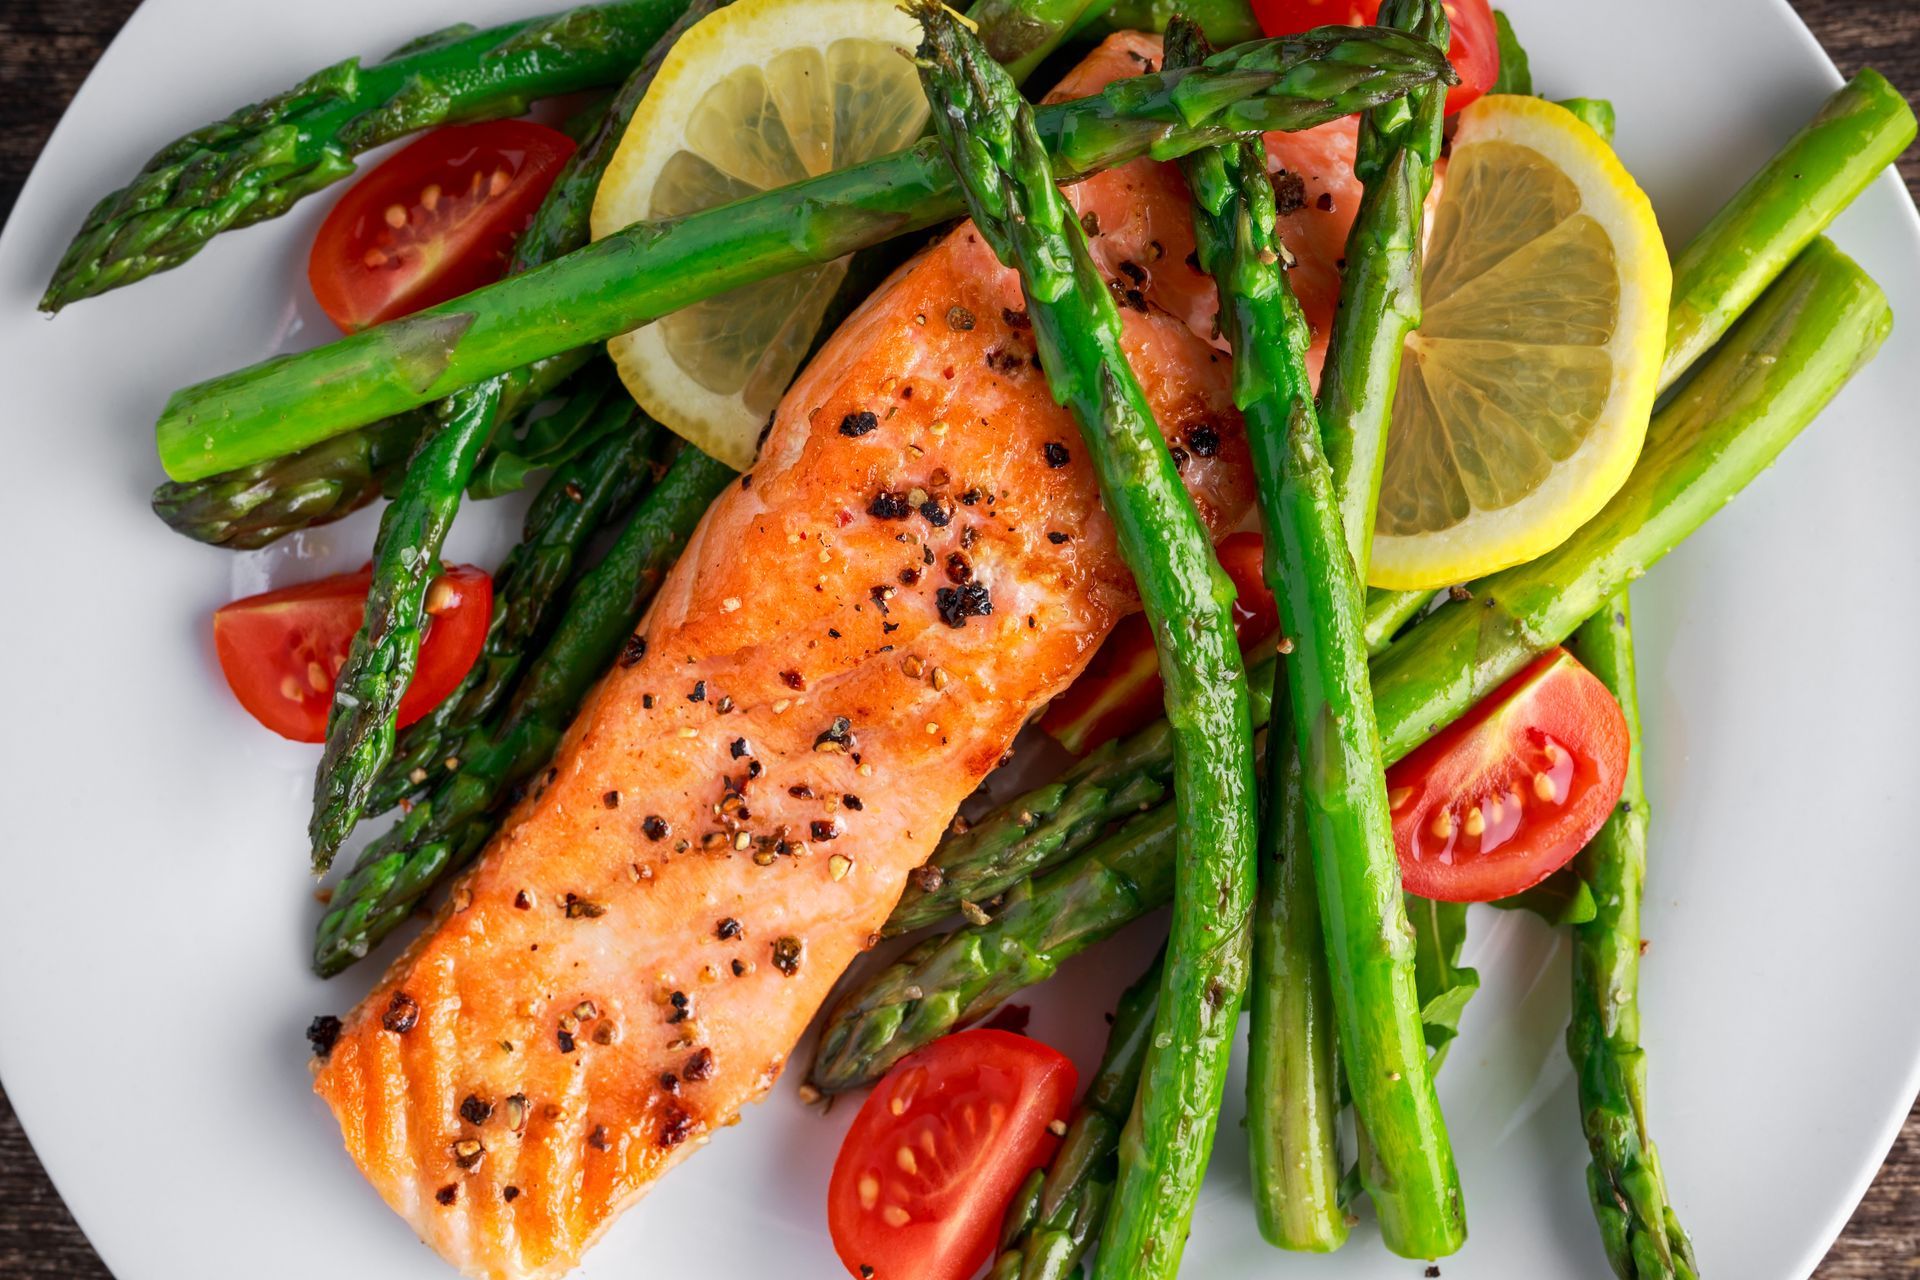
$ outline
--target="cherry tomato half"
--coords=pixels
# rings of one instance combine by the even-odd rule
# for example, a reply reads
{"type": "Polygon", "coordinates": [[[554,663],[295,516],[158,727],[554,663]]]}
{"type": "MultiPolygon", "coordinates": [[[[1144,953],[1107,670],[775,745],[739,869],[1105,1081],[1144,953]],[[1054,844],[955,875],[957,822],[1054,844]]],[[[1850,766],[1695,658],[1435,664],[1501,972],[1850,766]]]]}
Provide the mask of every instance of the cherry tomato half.
{"type": "MultiPolygon", "coordinates": [[[[233,693],[255,719],[283,737],[302,742],[323,742],[336,678],[363,617],[372,572],[366,568],[234,601],[215,612],[213,626],[217,657],[233,693]]],[[[482,650],[492,613],[492,583],[486,572],[471,566],[448,566],[427,590],[429,621],[413,677],[399,705],[396,725],[404,727],[425,715],[455,690],[482,650]]]]}
{"type": "Polygon", "coordinates": [[[874,1280],[969,1280],[992,1252],[1006,1207],[1026,1175],[1049,1159],[1058,1141],[1048,1127],[1068,1115],[1078,1078],[1070,1060],[1039,1041],[1005,1031],[981,1028],[946,1036],[898,1062],[866,1099],[839,1152],[828,1188],[829,1224],[836,1251],[852,1275],[874,1280]]]}
{"type": "MultiPolygon", "coordinates": [[[[1154,642],[1144,614],[1135,613],[1121,620],[1098,650],[1079,678],[1051,703],[1039,720],[1039,726],[1074,754],[1082,754],[1112,738],[1135,732],[1159,718],[1163,710],[1163,689],[1154,642]]],[[[1278,627],[1276,605],[1264,582],[1261,537],[1254,533],[1232,534],[1216,546],[1217,557],[1237,590],[1233,613],[1236,631],[1243,646],[1273,633],[1278,627]]]]}
{"type": "Polygon", "coordinates": [[[564,133],[524,120],[502,120],[437,128],[395,154],[350,186],[323,222],[310,253],[308,273],[314,296],[329,316],[347,333],[442,302],[502,278],[515,243],[576,145],[564,133]]]}
{"type": "Polygon", "coordinates": [[[1565,650],[1557,648],[1541,656],[1461,718],[1387,770],[1388,797],[1405,890],[1423,897],[1451,901],[1490,901],[1526,890],[1571,860],[1602,825],[1621,796],[1630,747],[1629,732],[1621,708],[1604,685],[1565,650]]]}
{"type": "MultiPolygon", "coordinates": [[[[1499,55],[1496,30],[1489,0],[1446,0],[1445,7],[1452,27],[1448,56],[1462,83],[1449,89],[1445,111],[1454,114],[1490,90],[1499,73],[1499,55]]],[[[1256,19],[1267,36],[1291,35],[1324,25],[1371,25],[1376,22],[1381,0],[1251,0],[1256,19]]]]}

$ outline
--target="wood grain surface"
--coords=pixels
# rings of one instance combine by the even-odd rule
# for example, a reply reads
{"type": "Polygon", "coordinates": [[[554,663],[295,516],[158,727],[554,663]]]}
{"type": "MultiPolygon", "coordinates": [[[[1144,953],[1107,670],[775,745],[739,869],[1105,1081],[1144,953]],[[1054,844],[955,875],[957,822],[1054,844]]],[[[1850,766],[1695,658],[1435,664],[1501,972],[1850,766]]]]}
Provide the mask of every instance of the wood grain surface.
{"type": "MultiPolygon", "coordinates": [[[[0,0],[0,221],[8,214],[34,161],[63,110],[108,43],[135,7],[138,0],[0,0]]],[[[39,1165],[5,1097],[0,1090],[0,1280],[100,1280],[108,1276],[39,1165]]],[[[1920,1280],[1920,1106],[1916,1107],[1875,1183],[1816,1275],[1821,1280],[1920,1280]]],[[[1886,74],[1911,101],[1920,100],[1920,0],[1792,0],[1845,74],[1870,63],[1886,74]]],[[[1905,156],[1901,167],[1910,189],[1920,197],[1920,147],[1905,156]]]]}

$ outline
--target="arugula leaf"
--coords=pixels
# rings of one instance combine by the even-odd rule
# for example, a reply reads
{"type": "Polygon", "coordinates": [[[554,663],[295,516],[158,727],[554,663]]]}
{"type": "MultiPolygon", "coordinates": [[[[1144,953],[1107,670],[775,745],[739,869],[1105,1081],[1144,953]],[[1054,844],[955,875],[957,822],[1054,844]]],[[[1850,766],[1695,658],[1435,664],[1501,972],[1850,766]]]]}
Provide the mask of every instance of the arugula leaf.
{"type": "Polygon", "coordinates": [[[1534,91],[1528,55],[1517,39],[1509,19],[1504,11],[1495,9],[1494,14],[1499,61],[1499,72],[1490,92],[1497,94],[1532,95],[1534,91]]]}
{"type": "Polygon", "coordinates": [[[1569,865],[1532,888],[1489,904],[1499,909],[1530,911],[1551,926],[1559,927],[1585,923],[1595,918],[1596,905],[1589,886],[1569,865]]]}
{"type": "Polygon", "coordinates": [[[1416,988],[1427,1043],[1432,1054],[1431,1069],[1436,1072],[1444,1060],[1449,1043],[1457,1036],[1460,1017],[1481,983],[1476,970],[1458,964],[1466,935],[1466,904],[1425,899],[1409,894],[1405,901],[1416,939],[1416,988]]]}

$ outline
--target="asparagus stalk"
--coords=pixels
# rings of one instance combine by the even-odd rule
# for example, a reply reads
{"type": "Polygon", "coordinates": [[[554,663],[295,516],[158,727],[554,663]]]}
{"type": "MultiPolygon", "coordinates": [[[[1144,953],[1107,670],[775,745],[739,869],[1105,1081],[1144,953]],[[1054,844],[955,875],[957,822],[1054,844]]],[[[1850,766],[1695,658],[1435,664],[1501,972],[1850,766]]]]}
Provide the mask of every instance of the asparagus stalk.
{"type": "Polygon", "coordinates": [[[401,491],[383,514],[373,551],[373,573],[363,620],[336,680],[325,748],[315,776],[314,811],[308,827],[314,871],[324,872],[365,808],[374,783],[390,757],[396,736],[395,715],[414,671],[425,627],[427,587],[438,570],[440,549],[480,450],[492,432],[504,379],[495,378],[444,403],[409,464],[401,491]]]}
{"type": "Polygon", "coordinates": [[[1673,292],[1661,386],[1669,386],[1722,336],[1794,258],[1887,166],[1895,161],[1916,136],[1915,114],[1897,90],[1871,68],[1862,70],[1830,98],[1808,124],[1743,186],[1673,261],[1673,292]]]}
{"type": "Polygon", "coordinates": [[[542,636],[588,542],[613,520],[619,518],[654,477],[654,460],[662,427],[644,418],[624,395],[611,408],[621,425],[596,447],[553,472],[527,513],[522,541],[507,556],[495,578],[495,609],[483,649],[460,686],[429,714],[400,733],[392,757],[374,785],[364,815],[379,814],[424,789],[457,756],[455,748],[506,696],[536,640],[542,636]]]}
{"type": "MultiPolygon", "coordinates": [[[[913,874],[883,931],[893,936],[940,921],[965,905],[983,903],[1022,880],[1057,865],[1090,845],[1112,821],[1158,805],[1170,792],[1173,747],[1170,728],[1164,720],[1132,736],[1103,743],[1053,781],[1025,793],[964,829],[958,828],[943,841],[933,858],[913,874]]],[[[1249,690],[1252,721],[1263,725],[1268,715],[1267,697],[1272,685],[1253,684],[1249,690]]]]}
{"type": "MultiPolygon", "coordinates": [[[[507,370],[454,390],[435,408],[433,421],[408,466],[397,497],[384,513],[374,549],[373,583],[362,625],[336,678],[336,699],[315,784],[314,812],[308,828],[315,869],[324,871],[369,804],[375,784],[391,758],[395,741],[394,714],[415,666],[424,625],[423,603],[427,577],[507,396],[520,393],[533,374],[528,367],[507,370]]],[[[517,244],[508,271],[523,272],[586,241],[592,195],[630,119],[674,40],[692,23],[718,5],[709,0],[681,15],[651,48],[603,114],[597,131],[568,161],[517,244]]]]}
{"type": "MultiPolygon", "coordinates": [[[[1341,294],[1329,338],[1318,405],[1328,463],[1335,477],[1345,537],[1363,584],[1367,573],[1385,446],[1405,343],[1420,321],[1421,231],[1426,201],[1441,148],[1445,86],[1429,85],[1363,115],[1356,146],[1355,173],[1364,186],[1361,202],[1347,240],[1341,294]]],[[[1451,31],[1444,8],[1435,0],[1391,0],[1381,8],[1381,24],[1405,31],[1444,52],[1451,31]]]]}
{"type": "Polygon", "coordinates": [[[690,446],[684,446],[658,484],[643,501],[605,558],[576,583],[551,640],[530,669],[496,725],[470,733],[458,752],[460,762],[391,832],[367,848],[337,889],[319,927],[314,956],[315,971],[327,977],[352,964],[401,923],[431,887],[478,852],[497,825],[511,790],[548,760],[583,697],[615,657],[703,513],[734,473],[690,446]]]}
{"type": "MultiPolygon", "coordinates": [[[[1386,437],[1405,340],[1418,323],[1421,226],[1442,137],[1445,88],[1431,84],[1362,116],[1354,166],[1365,190],[1346,244],[1347,267],[1325,362],[1316,425],[1305,368],[1306,325],[1274,265],[1240,262],[1240,272],[1271,277],[1268,294],[1285,296],[1261,326],[1246,323],[1260,314],[1229,284],[1231,227],[1217,224],[1201,236],[1201,259],[1221,282],[1224,317],[1232,301],[1236,377],[1249,365],[1267,364],[1268,401],[1281,395],[1295,407],[1290,417],[1250,410],[1274,583],[1286,634],[1310,638],[1285,667],[1290,685],[1342,695],[1334,704],[1287,694],[1297,734],[1312,734],[1331,710],[1342,763],[1303,774],[1299,749],[1277,734],[1268,773],[1270,792],[1256,930],[1248,1104],[1256,1208],[1264,1236],[1282,1248],[1325,1251],[1340,1247],[1347,1234],[1335,1127],[1340,1091],[1333,1050],[1344,1059],[1357,1116],[1371,1140],[1360,1178],[1374,1196],[1389,1249],[1431,1258],[1455,1251],[1465,1236],[1458,1181],[1426,1063],[1412,943],[1401,898],[1361,646],[1342,624],[1359,616],[1386,437]],[[1340,929],[1323,930],[1323,911],[1346,912],[1340,929]],[[1333,539],[1314,517],[1336,516],[1333,539]],[[1350,600],[1339,574],[1355,575],[1350,600]]],[[[1244,165],[1242,210],[1260,242],[1241,232],[1240,253],[1277,257],[1264,164],[1244,165]]],[[[1387,0],[1378,21],[1445,49],[1450,35],[1445,11],[1427,0],[1387,0]]]]}
{"type": "Polygon", "coordinates": [[[1628,594],[1625,589],[1575,633],[1576,654],[1613,692],[1627,718],[1632,746],[1620,805],[1576,861],[1578,874],[1591,889],[1597,914],[1574,929],[1572,1018],[1566,1041],[1576,1072],[1583,1124],[1592,1158],[1587,1180],[1593,1208],[1612,1269],[1623,1280],[1691,1280],[1699,1274],[1692,1247],[1671,1206],[1646,1120],[1646,1063],[1639,1033],[1640,908],[1645,871],[1648,810],[1641,772],[1641,742],[1628,594]]]}
{"type": "MultiPolygon", "coordinates": [[[[1472,584],[1474,599],[1447,603],[1369,665],[1384,757],[1391,764],[1473,705],[1532,657],[1565,640],[1586,617],[1720,509],[1778,455],[1878,348],[1892,324],[1884,294],[1852,261],[1821,239],[1807,249],[1708,358],[1685,390],[1655,416],[1641,461],[1619,494],[1560,551],[1472,584]],[[1483,657],[1475,645],[1482,635],[1492,646],[1483,657]]],[[[1037,978],[1161,903],[1154,891],[1169,874],[1171,813],[1165,806],[1136,815],[1031,884],[1017,881],[990,922],[928,946],[967,946],[977,965],[992,967],[1003,954],[1037,978]],[[1072,903],[1072,919],[1053,933],[1053,919],[1072,903]]],[[[957,1024],[907,1011],[896,1023],[897,1045],[878,1034],[868,1034],[857,1052],[894,1060],[957,1024]]],[[[888,1002],[863,988],[850,992],[828,1021],[821,1045],[848,1043],[837,1028],[844,1018],[888,1002]]],[[[875,1077],[836,1047],[834,1060],[811,1077],[843,1089],[875,1077]]],[[[918,987],[912,1005],[938,1005],[949,997],[930,969],[900,980],[898,990],[918,987]]],[[[997,982],[995,975],[954,966],[971,985],[958,1007],[971,1008],[971,994],[997,982]]],[[[1276,665],[1270,659],[1248,673],[1251,687],[1273,681],[1276,665]]],[[[997,1002],[1024,984],[994,986],[997,1002]]]]}
{"type": "Polygon", "coordinates": [[[999,1255],[988,1272],[988,1280],[1070,1280],[1092,1241],[1116,1175],[1119,1140],[1137,1089],[1162,976],[1164,953],[1119,998],[1101,1065],[1072,1116],[1059,1148],[1047,1168],[1034,1171],[1018,1192],[1004,1222],[999,1255]]]}
{"type": "Polygon", "coordinates": [[[1017,991],[1050,977],[1065,959],[1106,938],[1125,923],[1166,904],[1173,895],[1177,817],[1173,806],[1162,806],[1138,817],[1119,834],[1101,841],[1061,868],[1015,886],[989,923],[931,938],[848,994],[826,1019],[807,1079],[824,1092],[840,1092],[873,1083],[906,1054],[986,1013],[1017,991]]]}
{"type": "Polygon", "coordinates": [[[1096,33],[1127,30],[1166,31],[1176,12],[1196,23],[1210,42],[1221,47],[1257,38],[1262,33],[1248,0],[1117,0],[1096,23],[1089,24],[1096,33]]]}
{"type": "MultiPolygon", "coordinates": [[[[902,152],[701,213],[640,223],[532,272],[308,352],[280,358],[175,393],[157,427],[162,464],[176,480],[190,480],[282,455],[546,356],[604,339],[719,293],[848,253],[958,215],[965,204],[937,145],[929,138],[902,152]]],[[[1435,51],[1391,32],[1335,29],[1243,46],[1194,71],[1121,80],[1091,98],[1040,108],[1036,118],[1061,177],[1074,178],[1147,154],[1168,157],[1242,133],[1304,128],[1398,96],[1410,87],[1450,73],[1435,51]]]]}
{"type": "MultiPolygon", "coordinates": [[[[173,530],[195,540],[239,550],[263,548],[286,534],[339,520],[375,500],[397,483],[432,417],[424,407],[387,418],[288,455],[191,482],[166,482],[155,489],[151,502],[156,513],[173,530]]],[[[593,353],[585,349],[539,362],[520,385],[510,386],[503,397],[502,416],[527,412],[556,391],[593,353]]]]}
{"type": "MultiPolygon", "coordinates": [[[[1095,752],[1056,782],[1023,795],[975,823],[971,832],[946,838],[904,896],[887,930],[895,932],[928,924],[956,910],[962,901],[983,902],[1038,870],[1054,866],[1079,851],[1102,826],[1163,794],[1169,764],[1164,723],[1147,728],[1107,755],[1095,752]],[[1065,831],[1047,826],[1047,815],[1069,804],[1065,791],[1079,807],[1065,831]],[[1109,799],[1104,805],[1073,788],[1091,782],[1109,799]],[[1088,775],[1099,769],[1097,784],[1088,775]]],[[[1811,127],[1796,137],[1720,211],[1708,229],[1728,221],[1753,226],[1756,238],[1731,250],[1737,261],[1719,265],[1693,241],[1680,255],[1687,268],[1676,267],[1676,300],[1684,287],[1701,300],[1700,310],[1721,317],[1704,330],[1688,326],[1682,336],[1691,343],[1701,331],[1716,342],[1739,313],[1734,305],[1755,282],[1740,266],[1752,259],[1785,266],[1792,258],[1781,251],[1803,220],[1764,216],[1766,211],[1799,198],[1799,186],[1786,175],[1803,163],[1817,178],[1836,158],[1810,145],[1811,127]],[[1722,281],[1720,293],[1708,282],[1722,281]]],[[[1374,592],[1369,597],[1366,636],[1370,654],[1381,654],[1398,630],[1432,600],[1431,592],[1374,592]]],[[[1884,155],[1887,138],[1899,137],[1898,119],[1911,120],[1911,111],[1896,97],[1873,95],[1871,108],[1842,114],[1861,135],[1875,137],[1884,155]]],[[[1805,214],[1823,228],[1838,216],[1850,196],[1844,184],[1826,181],[1815,186],[1816,201],[1805,214]]],[[[1266,723],[1268,676],[1257,662],[1252,665],[1251,709],[1256,726],[1266,723]]],[[[1685,367],[1668,358],[1661,386],[1667,390],[1685,367]]],[[[1852,85],[1835,97],[1850,98],[1852,85]]],[[[1461,598],[1470,598],[1474,588],[1465,587],[1461,598]]]]}
{"type": "Polygon", "coordinates": [[[156,153],[130,182],[95,205],[64,254],[39,305],[47,312],[180,265],[218,233],[280,215],[301,198],[353,173],[355,156],[403,136],[444,123],[520,115],[531,100],[616,83],[628,73],[684,7],[675,0],[617,0],[480,31],[464,26],[428,37],[369,67],[352,58],[317,72],[297,86],[181,137],[156,153]]]}
{"type": "Polygon", "coordinates": [[[1370,655],[1376,655],[1387,647],[1401,630],[1431,604],[1436,593],[1429,590],[1412,590],[1404,591],[1373,588],[1367,594],[1365,610],[1364,635],[1370,655]]]}
{"type": "MultiPolygon", "coordinates": [[[[1357,1117],[1371,1138],[1372,1158],[1361,1168],[1390,1250],[1428,1259],[1456,1251],[1465,1238],[1458,1179],[1428,1068],[1415,984],[1413,939],[1402,900],[1377,734],[1367,690],[1360,578],[1373,513],[1368,475],[1377,458],[1402,343],[1417,313],[1417,247],[1424,181],[1386,182],[1387,172],[1430,171],[1430,160],[1406,159],[1420,146],[1437,155],[1443,93],[1424,89],[1412,108],[1377,108],[1362,125],[1361,170],[1371,177],[1349,244],[1345,304],[1335,324],[1322,396],[1327,437],[1342,441],[1338,464],[1324,451],[1306,363],[1310,329],[1284,277],[1263,147],[1255,141],[1193,153],[1181,162],[1194,200],[1198,259],[1220,288],[1220,330],[1234,351],[1234,397],[1245,415],[1267,546],[1266,576],[1293,649],[1283,669],[1290,730],[1269,737],[1269,815],[1262,839],[1262,926],[1256,933],[1265,978],[1297,988],[1254,1004],[1253,1037],[1264,1073],[1249,1076],[1250,1123],[1263,1229],[1278,1244],[1326,1250],[1344,1237],[1343,1213],[1334,1197],[1338,1163],[1331,1121],[1337,1110],[1337,1082],[1312,1052],[1335,1029],[1357,1117]],[[1313,876],[1289,875],[1310,851],[1313,876]],[[1305,832],[1306,844],[1282,845],[1278,836],[1305,832]],[[1325,932],[1300,919],[1315,913],[1315,893],[1325,932]],[[1313,972],[1316,952],[1330,971],[1325,979],[1313,972]],[[1305,1086],[1306,1094],[1275,1095],[1288,1084],[1305,1086]],[[1303,1015],[1277,1024],[1275,1012],[1303,1015]]],[[[1444,47],[1445,14],[1422,0],[1390,0],[1381,17],[1444,47]]],[[[1170,63],[1192,44],[1178,21],[1167,33],[1170,63]]]]}
{"type": "Polygon", "coordinates": [[[1025,81],[1034,70],[1068,35],[1103,16],[1114,0],[977,0],[968,13],[984,46],[1017,83],[1025,81]]]}
{"type": "Polygon", "coordinates": [[[416,449],[430,416],[426,410],[412,410],[315,444],[298,452],[190,482],[166,482],[156,488],[150,501],[154,511],[170,528],[194,540],[238,550],[250,550],[265,546],[290,532],[333,522],[376,500],[416,449]]]}
{"type": "MultiPolygon", "coordinates": [[[[1262,829],[1261,870],[1255,920],[1247,1089],[1247,1125],[1256,1217],[1264,1238],[1279,1248],[1326,1253],[1342,1246],[1348,1234],[1337,1129],[1342,1100],[1335,1012],[1311,852],[1311,830],[1304,802],[1298,753],[1283,734],[1268,744],[1280,757],[1269,762],[1269,815],[1262,829]],[[1285,772],[1277,784],[1272,780],[1275,767],[1285,772]]],[[[1291,703],[1283,672],[1276,671],[1276,698],[1284,704],[1283,720],[1292,721],[1291,703]]]]}
{"type": "Polygon", "coordinates": [[[1041,362],[1055,396],[1074,414],[1094,461],[1102,496],[1158,642],[1173,742],[1176,825],[1174,917],[1158,1011],[1123,1149],[1095,1275],[1173,1275],[1211,1145],[1246,968],[1255,835],[1251,733],[1242,661],[1231,618],[1232,591],[1125,354],[1117,306],[1089,252],[1079,220],[1057,188],[1029,106],[1012,80],[956,17],[931,2],[919,11],[924,30],[918,61],[937,136],[960,184],[976,228],[1002,262],[1018,270],[1041,362]]]}

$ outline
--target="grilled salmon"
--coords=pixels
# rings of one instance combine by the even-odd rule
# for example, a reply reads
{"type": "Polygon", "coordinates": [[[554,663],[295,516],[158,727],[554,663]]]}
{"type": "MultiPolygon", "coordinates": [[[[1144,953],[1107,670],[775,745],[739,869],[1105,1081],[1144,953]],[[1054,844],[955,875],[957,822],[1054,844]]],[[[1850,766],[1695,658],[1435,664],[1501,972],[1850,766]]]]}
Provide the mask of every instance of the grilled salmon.
{"type": "MultiPolygon", "coordinates": [[[[314,1076],[354,1159],[383,1198],[453,1265],[473,1277],[557,1277],[659,1176],[767,1091],[842,970],[874,940],[906,880],[1030,715],[1070,681],[1135,597],[1074,422],[1048,395],[1015,279],[966,223],[895,274],[831,339],[781,403],[758,462],[707,513],[618,665],[589,698],[556,756],[431,923],[352,1014],[314,1076]]],[[[1230,398],[1228,361],[1212,340],[1213,289],[1193,264],[1186,191],[1172,167],[1141,162],[1089,179],[1071,192],[1123,311],[1126,349],[1205,520],[1218,532],[1244,523],[1251,501],[1243,428],[1230,398]]],[[[1080,95],[1158,61],[1157,39],[1111,37],[1058,90],[1080,95]]]]}

